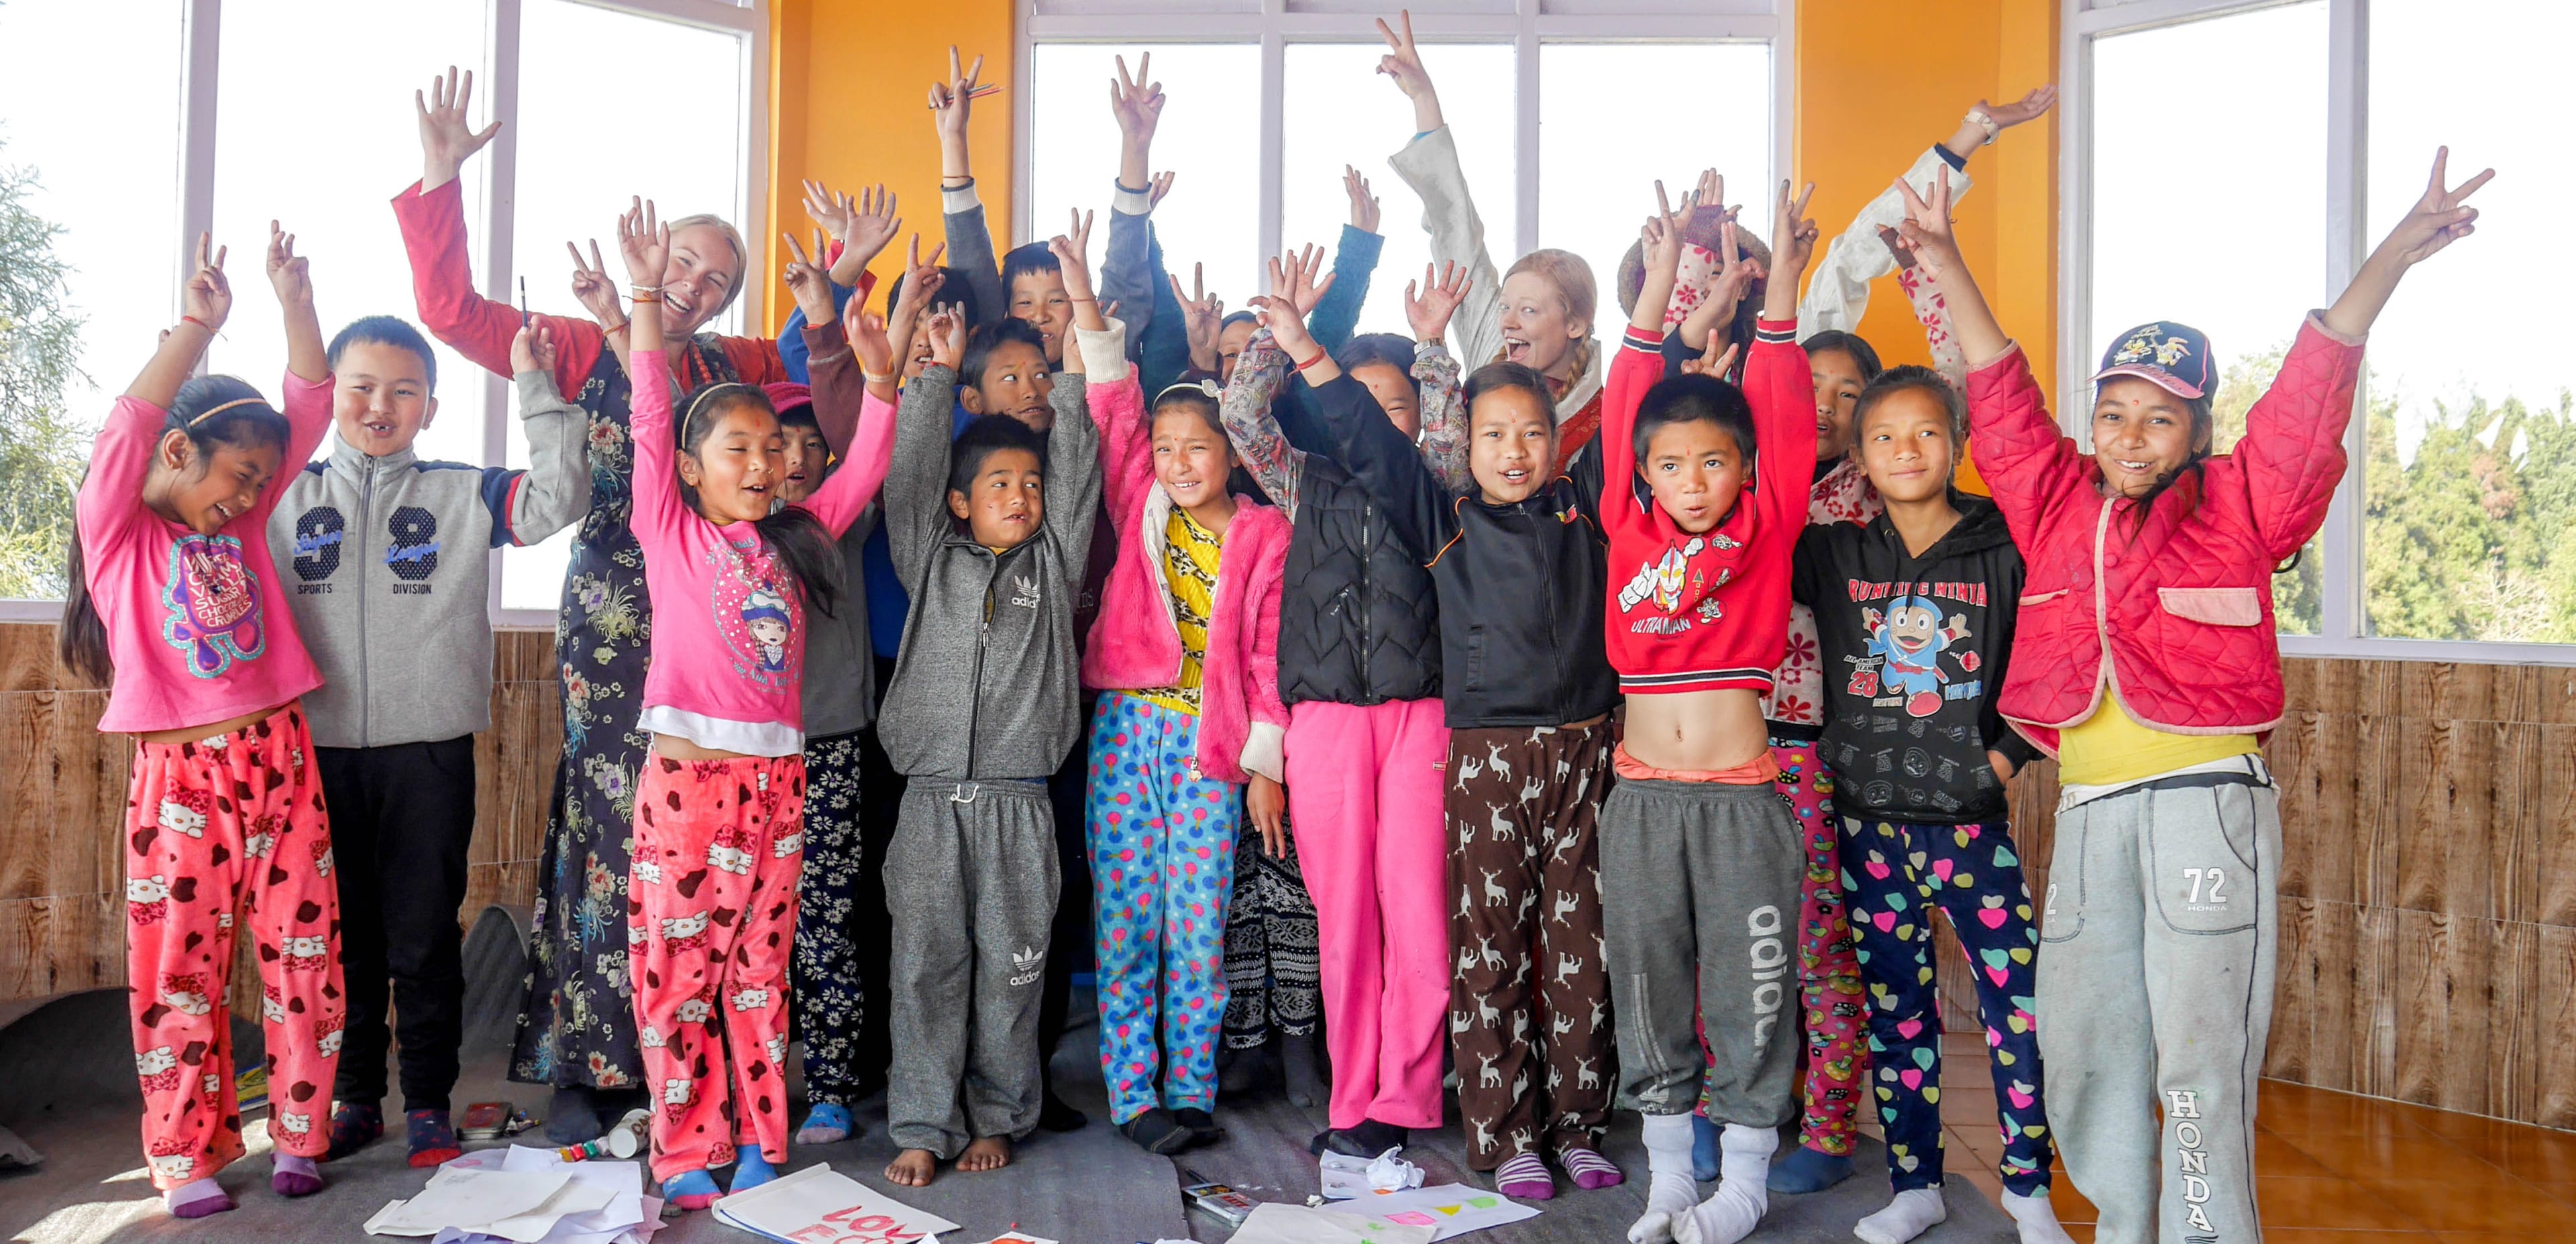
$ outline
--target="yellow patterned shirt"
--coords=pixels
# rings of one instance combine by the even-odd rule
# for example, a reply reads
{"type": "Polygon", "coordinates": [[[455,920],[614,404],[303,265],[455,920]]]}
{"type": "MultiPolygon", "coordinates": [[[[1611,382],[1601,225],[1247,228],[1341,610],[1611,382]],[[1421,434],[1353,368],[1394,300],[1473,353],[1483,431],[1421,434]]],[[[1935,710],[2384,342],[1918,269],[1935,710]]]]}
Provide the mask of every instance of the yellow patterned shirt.
{"type": "Polygon", "coordinates": [[[1166,523],[1163,568],[1183,653],[1179,677],[1173,685],[1136,693],[1155,704],[1195,716],[1200,710],[1203,670],[1223,540],[1176,506],[1166,523]]]}

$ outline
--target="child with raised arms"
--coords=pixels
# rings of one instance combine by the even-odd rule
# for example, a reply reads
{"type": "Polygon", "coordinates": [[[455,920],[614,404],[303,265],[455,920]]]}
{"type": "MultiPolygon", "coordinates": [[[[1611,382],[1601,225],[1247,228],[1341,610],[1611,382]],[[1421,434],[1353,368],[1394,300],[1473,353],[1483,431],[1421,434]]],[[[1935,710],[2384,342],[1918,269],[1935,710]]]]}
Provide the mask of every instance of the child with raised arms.
{"type": "Polygon", "coordinates": [[[2003,331],[1956,249],[1946,192],[1909,197],[1903,242],[1944,289],[1969,369],[1967,396],[1980,469],[2027,563],[2011,666],[1998,707],[2013,727],[2059,760],[2061,789],[2052,868],[2043,901],[2033,1014],[2052,1077],[2047,1111],[2070,1174],[2100,1212],[2096,1238],[2113,1243],[2259,1238],[2252,1132],[2276,975],[2281,837],[2277,788],[2259,749],[2285,707],[2271,589],[2273,573],[2318,531],[2346,465],[2344,445],[2368,330],[2408,269],[2473,231],[2478,212],[2463,203],[2493,172],[2449,186],[2446,148],[2435,156],[2430,183],[2329,308],[2306,316],[2274,382],[2246,413],[2246,434],[2226,453],[2213,453],[2216,365],[2207,336],[2175,321],[2149,321],[2114,337],[2094,380],[2090,454],[2061,432],[2023,355],[2003,331]]]}
{"type": "Polygon", "coordinates": [[[238,936],[253,937],[262,978],[265,1045],[272,1078],[273,1190],[290,1198],[316,1193],[329,1138],[325,1115],[345,1022],[330,828],[302,701],[322,680],[299,635],[268,548],[267,520],[332,423],[332,386],[306,263],[273,221],[266,270],[284,308],[289,355],[282,414],[245,381],[190,374],[233,306],[221,252],[200,236],[194,270],[181,291],[183,314],[109,414],[77,494],[60,649],[69,670],[111,687],[99,730],[136,736],[122,842],[125,863],[127,970],[147,1172],[173,1215],[189,1219],[235,1208],[214,1175],[244,1153],[226,996],[238,936]]]}
{"type": "MultiPolygon", "coordinates": [[[[717,383],[691,394],[674,428],[672,380],[652,283],[667,265],[670,231],[641,200],[618,224],[618,244],[635,285],[633,329],[634,528],[657,613],[639,728],[653,739],[636,794],[629,933],[639,1036],[654,1102],[651,1165],[666,1197],[684,1209],[704,1209],[720,1196],[710,1170],[735,1163],[732,1192],[768,1183],[787,1154],[787,987],[802,857],[805,786],[802,687],[808,612],[832,615],[845,593],[836,541],[869,505],[884,477],[893,421],[891,381],[881,382],[864,399],[850,465],[797,504],[778,505],[786,460],[782,426],[765,392],[749,384],[717,383]]],[[[786,275],[799,300],[829,324],[827,276],[811,263],[792,263],[786,275]]],[[[847,366],[847,358],[831,351],[816,366],[847,366]]],[[[891,346],[874,366],[891,371],[891,346]]]]}
{"type": "Polygon", "coordinates": [[[1610,562],[1607,645],[1629,707],[1615,787],[1602,813],[1602,888],[1623,898],[1605,914],[1626,1097],[1644,1111],[1651,1180],[1646,1213],[1629,1229],[1630,1241],[1734,1244],[1752,1231],[1767,1208],[1766,1180],[1780,1125],[1794,1117],[1796,975],[1791,960],[1805,855],[1793,817],[1772,786],[1777,774],[1758,702],[1785,650],[1791,553],[1807,514],[1816,432],[1809,366],[1795,339],[1794,298],[1817,232],[1784,181],[1778,195],[1764,308],[1745,358],[1743,389],[1717,378],[1726,367],[1662,380],[1663,319],[1680,257],[1682,217],[1663,209],[1643,229],[1647,279],[1612,371],[1600,441],[1610,562]],[[1721,1124],[1719,1189],[1694,1206],[1691,1118],[1705,1070],[1708,1117],[1721,1124]],[[1705,1001],[1707,1055],[1693,1020],[1705,1001]]]}

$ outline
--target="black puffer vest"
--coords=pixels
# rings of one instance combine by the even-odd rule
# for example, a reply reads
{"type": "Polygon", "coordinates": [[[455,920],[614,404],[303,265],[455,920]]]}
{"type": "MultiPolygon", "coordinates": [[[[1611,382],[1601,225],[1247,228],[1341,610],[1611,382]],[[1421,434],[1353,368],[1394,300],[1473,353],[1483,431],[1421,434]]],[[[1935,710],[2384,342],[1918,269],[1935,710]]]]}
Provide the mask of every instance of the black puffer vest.
{"type": "Polygon", "coordinates": [[[1282,699],[1288,704],[1315,701],[1371,706],[1391,700],[1439,698],[1442,667],[1436,589],[1425,563],[1429,554],[1412,549],[1394,531],[1376,502],[1330,459],[1311,454],[1302,470],[1294,533],[1285,564],[1281,624],[1277,652],[1282,699]]]}

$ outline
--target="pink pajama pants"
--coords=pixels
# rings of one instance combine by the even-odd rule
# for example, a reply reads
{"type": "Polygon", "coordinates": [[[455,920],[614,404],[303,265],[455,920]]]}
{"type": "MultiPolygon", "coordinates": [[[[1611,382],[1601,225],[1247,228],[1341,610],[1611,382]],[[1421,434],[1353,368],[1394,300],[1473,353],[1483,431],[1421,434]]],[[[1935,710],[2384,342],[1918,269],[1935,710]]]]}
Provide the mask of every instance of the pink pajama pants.
{"type": "Polygon", "coordinates": [[[1334,1073],[1327,1121],[1336,1129],[1371,1119],[1408,1129],[1442,1126],[1441,1076],[1450,983],[1447,850],[1442,798],[1448,736],[1440,700],[1426,699],[1358,706],[1310,701],[1293,706],[1285,741],[1287,789],[1297,850],[1317,915],[1327,1046],[1334,1073]]]}
{"type": "Polygon", "coordinates": [[[345,1018],[328,818],[301,704],[291,703],[253,725],[193,742],[137,743],[125,827],[129,991],[137,1069],[144,1098],[142,1134],[154,1186],[166,1190],[210,1176],[244,1153],[225,1001],[238,928],[246,924],[254,941],[263,990],[262,1015],[270,1076],[271,1138],[278,1152],[319,1159],[328,1148],[328,1115],[345,1018]]]}
{"type": "Polygon", "coordinates": [[[804,784],[803,756],[682,761],[651,754],[638,785],[630,874],[629,941],[643,1067],[654,1104],[651,1165],[656,1180],[731,1163],[739,1145],[756,1144],[770,1163],[785,1162],[788,1131],[785,1072],[788,983],[801,873],[804,784]]]}

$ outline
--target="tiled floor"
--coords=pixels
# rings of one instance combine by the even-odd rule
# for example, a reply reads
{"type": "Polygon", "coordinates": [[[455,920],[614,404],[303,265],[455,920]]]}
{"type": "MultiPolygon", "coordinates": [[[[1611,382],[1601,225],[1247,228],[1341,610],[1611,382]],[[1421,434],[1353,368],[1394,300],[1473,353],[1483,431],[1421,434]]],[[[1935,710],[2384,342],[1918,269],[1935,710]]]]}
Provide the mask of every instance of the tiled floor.
{"type": "MultiPolygon", "coordinates": [[[[2256,1170],[2265,1237],[2272,1244],[2501,1244],[2508,1240],[2576,1240],[2576,1135],[2267,1080],[2259,1103],[2256,1170]]],[[[2002,1153],[1983,1043],[1977,1034],[1945,1035],[1942,1102],[1948,1170],[1996,1199],[2003,1191],[1994,1171],[2002,1153]]],[[[2082,1244],[2093,1241],[2094,1208],[2068,1180],[2060,1162],[2052,1196],[2069,1231],[2082,1244]]]]}

